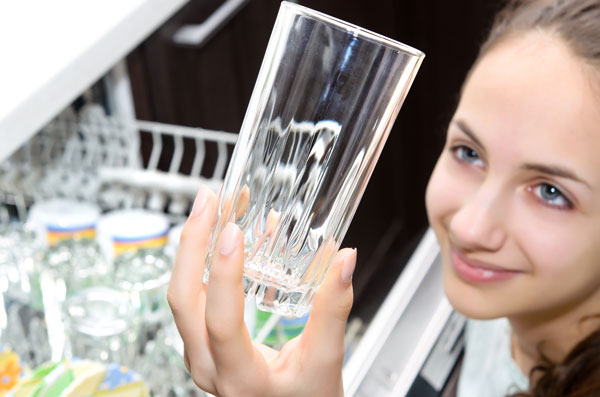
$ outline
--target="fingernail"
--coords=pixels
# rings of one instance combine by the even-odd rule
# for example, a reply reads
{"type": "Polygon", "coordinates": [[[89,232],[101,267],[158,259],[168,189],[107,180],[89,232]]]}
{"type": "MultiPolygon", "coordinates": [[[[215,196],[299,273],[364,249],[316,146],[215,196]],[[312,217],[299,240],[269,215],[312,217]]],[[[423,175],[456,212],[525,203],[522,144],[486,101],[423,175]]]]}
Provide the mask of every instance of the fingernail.
{"type": "Polygon", "coordinates": [[[219,250],[220,254],[225,256],[229,255],[234,251],[236,244],[238,229],[233,223],[229,222],[226,226],[221,235],[219,246],[219,250]]]}
{"type": "Polygon", "coordinates": [[[202,211],[206,204],[208,195],[204,187],[201,187],[198,192],[193,205],[190,215],[190,217],[193,216],[197,215],[202,211]]]}
{"type": "Polygon", "coordinates": [[[353,248],[353,251],[344,258],[341,271],[341,278],[343,283],[349,283],[352,279],[353,274],[355,267],[357,254],[357,250],[353,248]]]}

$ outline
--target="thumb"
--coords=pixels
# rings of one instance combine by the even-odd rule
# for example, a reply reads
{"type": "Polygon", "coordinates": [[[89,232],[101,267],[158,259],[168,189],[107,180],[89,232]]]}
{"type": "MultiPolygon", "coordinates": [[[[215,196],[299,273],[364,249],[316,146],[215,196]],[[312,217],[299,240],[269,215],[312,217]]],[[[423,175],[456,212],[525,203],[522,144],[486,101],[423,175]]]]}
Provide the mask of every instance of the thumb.
{"type": "Polygon", "coordinates": [[[338,252],[323,282],[315,296],[312,311],[302,336],[302,343],[308,351],[315,355],[315,359],[321,362],[335,360],[342,364],[344,353],[344,337],[347,319],[353,303],[353,292],[351,280],[357,257],[356,249],[346,249],[338,252]]]}

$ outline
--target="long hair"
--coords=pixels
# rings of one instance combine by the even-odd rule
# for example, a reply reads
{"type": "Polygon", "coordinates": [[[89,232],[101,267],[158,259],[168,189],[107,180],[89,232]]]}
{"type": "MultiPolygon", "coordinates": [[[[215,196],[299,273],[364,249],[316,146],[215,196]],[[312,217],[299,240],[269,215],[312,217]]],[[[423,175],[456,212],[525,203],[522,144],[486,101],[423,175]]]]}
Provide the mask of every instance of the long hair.
{"type": "Polygon", "coordinates": [[[539,375],[537,381],[533,384],[528,392],[514,394],[512,397],[567,397],[600,396],[600,329],[595,331],[578,343],[560,363],[554,363],[541,353],[541,362],[531,370],[530,378],[539,375]]]}
{"type": "MultiPolygon", "coordinates": [[[[597,71],[597,82],[600,83],[600,0],[508,0],[504,7],[497,15],[487,38],[481,46],[479,55],[475,64],[496,45],[508,38],[534,30],[546,31],[562,39],[579,59],[597,71]]],[[[529,397],[600,396],[600,329],[591,333],[577,344],[561,362],[551,362],[540,349],[540,362],[534,367],[529,375],[535,381],[527,392],[517,393],[512,397],[529,397]]]]}

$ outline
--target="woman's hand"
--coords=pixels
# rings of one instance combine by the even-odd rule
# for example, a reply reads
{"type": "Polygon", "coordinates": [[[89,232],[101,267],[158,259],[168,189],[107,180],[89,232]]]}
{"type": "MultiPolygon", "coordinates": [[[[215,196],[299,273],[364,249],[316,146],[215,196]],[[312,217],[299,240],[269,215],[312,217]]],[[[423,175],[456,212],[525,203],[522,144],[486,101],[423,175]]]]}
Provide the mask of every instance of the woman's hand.
{"type": "Polygon", "coordinates": [[[208,286],[202,282],[208,240],[217,205],[216,195],[203,187],[198,194],[191,214],[183,230],[167,295],[178,329],[184,342],[184,361],[196,384],[205,391],[220,396],[262,396],[343,396],[342,367],[344,355],[344,336],[347,318],[352,305],[353,295],[351,279],[356,259],[356,250],[345,249],[338,252],[321,287],[315,296],[312,312],[302,335],[290,341],[279,351],[253,343],[244,322],[244,296],[242,280],[244,247],[242,233],[236,225],[229,223],[220,236],[215,251],[208,286]]]}

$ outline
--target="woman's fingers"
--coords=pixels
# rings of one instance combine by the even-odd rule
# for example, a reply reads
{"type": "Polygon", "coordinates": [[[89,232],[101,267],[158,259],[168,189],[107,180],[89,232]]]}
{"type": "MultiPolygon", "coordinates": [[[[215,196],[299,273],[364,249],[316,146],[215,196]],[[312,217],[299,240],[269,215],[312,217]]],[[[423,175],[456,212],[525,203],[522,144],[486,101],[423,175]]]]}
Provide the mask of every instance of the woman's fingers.
{"type": "MultiPolygon", "coordinates": [[[[217,395],[269,395],[273,389],[305,391],[314,396],[312,384],[325,395],[337,395],[341,389],[341,368],[344,350],[343,340],[347,317],[352,304],[351,276],[356,259],[356,250],[343,250],[338,253],[314,301],[313,311],[302,337],[291,343],[281,353],[254,346],[244,322],[244,236],[236,223],[228,223],[219,236],[212,256],[208,286],[204,286],[202,281],[207,250],[217,206],[216,194],[203,187],[198,195],[191,214],[184,227],[167,295],[180,333],[184,341],[184,360],[196,383],[201,387],[217,395]],[[294,382],[299,372],[316,382],[294,382]]],[[[248,202],[247,191],[236,203],[236,216],[243,213],[248,202]]],[[[266,226],[268,230],[279,216],[274,212],[266,226]]]]}
{"type": "Polygon", "coordinates": [[[247,185],[244,185],[241,190],[240,194],[237,201],[235,219],[237,220],[243,216],[246,212],[248,207],[250,192],[250,191],[247,185]]]}
{"type": "Polygon", "coordinates": [[[326,362],[333,360],[338,361],[341,369],[344,352],[344,337],[347,319],[353,302],[353,291],[351,281],[356,261],[356,249],[344,249],[338,252],[326,276],[324,281],[315,295],[312,311],[302,336],[302,343],[306,351],[313,352],[311,360],[326,362]]]}
{"type": "Polygon", "coordinates": [[[205,302],[206,298],[203,286],[204,263],[217,204],[216,195],[207,188],[202,187],[198,193],[191,213],[183,229],[167,293],[167,298],[172,311],[179,332],[184,342],[185,350],[185,363],[198,385],[206,389],[212,388],[211,380],[215,374],[215,370],[208,346],[208,340],[205,324],[205,302]]]}
{"type": "Polygon", "coordinates": [[[244,185],[239,192],[236,197],[230,196],[225,197],[222,207],[221,212],[221,216],[231,220],[232,214],[236,221],[240,219],[246,212],[248,207],[250,195],[250,191],[248,186],[244,185]],[[235,204],[235,214],[231,213],[235,204]]]}
{"type": "MultiPolygon", "coordinates": [[[[255,353],[251,339],[244,322],[244,294],[242,276],[243,272],[244,250],[243,236],[238,226],[233,223],[228,223],[219,238],[213,257],[207,290],[206,309],[206,324],[213,357],[219,377],[226,382],[230,379],[235,380],[237,386],[256,383],[256,379],[252,379],[256,367],[264,364],[256,361],[255,353]]],[[[265,374],[267,368],[260,368],[265,374]]]]}
{"type": "Polygon", "coordinates": [[[202,282],[204,270],[204,262],[208,246],[211,229],[216,209],[216,195],[209,189],[202,186],[198,193],[191,213],[183,229],[167,294],[171,307],[176,310],[180,307],[186,307],[195,301],[202,288],[202,282]]]}

